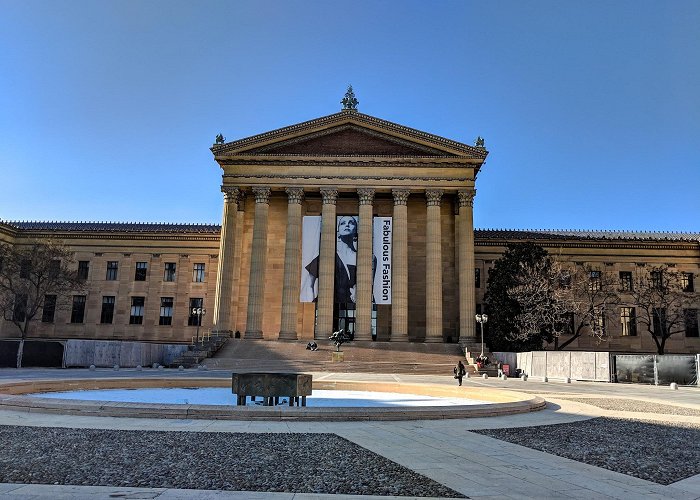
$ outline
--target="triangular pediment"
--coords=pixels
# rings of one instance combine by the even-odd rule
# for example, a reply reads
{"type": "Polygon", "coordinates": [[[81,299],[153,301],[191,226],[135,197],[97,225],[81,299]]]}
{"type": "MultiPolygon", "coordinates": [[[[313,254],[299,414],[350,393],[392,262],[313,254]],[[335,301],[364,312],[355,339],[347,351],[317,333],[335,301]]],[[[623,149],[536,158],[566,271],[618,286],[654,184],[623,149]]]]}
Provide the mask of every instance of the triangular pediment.
{"type": "Polygon", "coordinates": [[[338,113],[242,139],[212,146],[212,152],[218,157],[270,155],[279,156],[335,156],[339,157],[350,156],[435,157],[457,157],[483,160],[488,153],[485,149],[468,145],[350,110],[344,110],[338,113]]]}
{"type": "Polygon", "coordinates": [[[346,156],[360,155],[421,156],[453,156],[438,149],[415,143],[401,138],[377,131],[368,129],[352,124],[347,124],[279,142],[250,150],[248,154],[270,154],[323,156],[327,155],[346,156]]]}

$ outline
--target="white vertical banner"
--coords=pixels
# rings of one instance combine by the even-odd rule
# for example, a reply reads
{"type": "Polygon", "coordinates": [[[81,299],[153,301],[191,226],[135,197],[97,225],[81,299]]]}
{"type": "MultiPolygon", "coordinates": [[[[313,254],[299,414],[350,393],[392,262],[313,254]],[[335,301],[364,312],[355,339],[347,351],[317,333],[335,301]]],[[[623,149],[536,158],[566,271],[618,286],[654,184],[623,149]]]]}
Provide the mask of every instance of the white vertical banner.
{"type": "Polygon", "coordinates": [[[319,258],[321,230],[321,216],[304,216],[302,223],[302,258],[300,302],[315,302],[318,296],[319,258]]]}
{"type": "Polygon", "coordinates": [[[392,263],[392,217],[374,217],[373,222],[373,247],[374,261],[376,265],[374,272],[373,293],[375,304],[391,304],[392,287],[391,289],[392,263]]]}

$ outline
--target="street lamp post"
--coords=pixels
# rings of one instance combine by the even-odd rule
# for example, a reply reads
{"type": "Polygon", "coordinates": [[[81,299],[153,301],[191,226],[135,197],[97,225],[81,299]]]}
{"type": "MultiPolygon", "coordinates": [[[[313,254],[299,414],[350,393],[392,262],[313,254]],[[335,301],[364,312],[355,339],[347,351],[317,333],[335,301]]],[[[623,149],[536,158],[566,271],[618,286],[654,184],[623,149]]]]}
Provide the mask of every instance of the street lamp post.
{"type": "Polygon", "coordinates": [[[486,314],[476,314],[475,318],[478,323],[480,324],[481,334],[481,354],[480,358],[484,356],[484,325],[488,320],[488,315],[486,314]]]}
{"type": "Polygon", "coordinates": [[[202,318],[206,313],[206,309],[201,307],[196,307],[191,309],[192,315],[193,315],[197,317],[196,341],[195,345],[199,344],[199,329],[201,325],[202,318]]]}

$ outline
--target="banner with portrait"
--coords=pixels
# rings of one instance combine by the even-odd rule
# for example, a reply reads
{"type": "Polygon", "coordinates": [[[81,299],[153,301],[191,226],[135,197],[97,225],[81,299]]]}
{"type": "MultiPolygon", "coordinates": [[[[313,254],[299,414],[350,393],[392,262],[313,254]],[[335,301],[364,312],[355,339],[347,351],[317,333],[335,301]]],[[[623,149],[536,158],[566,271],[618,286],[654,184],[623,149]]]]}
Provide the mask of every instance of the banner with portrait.
{"type": "Polygon", "coordinates": [[[318,296],[319,256],[321,229],[321,216],[304,216],[302,222],[302,258],[300,302],[315,302],[318,296]]]}
{"type": "Polygon", "coordinates": [[[336,245],[334,299],[334,303],[356,303],[357,268],[358,219],[358,216],[348,215],[344,215],[336,217],[336,245]]]}
{"type": "Polygon", "coordinates": [[[375,304],[391,304],[391,299],[392,291],[391,287],[392,267],[392,217],[374,217],[373,222],[373,254],[374,270],[373,295],[375,304]]]}

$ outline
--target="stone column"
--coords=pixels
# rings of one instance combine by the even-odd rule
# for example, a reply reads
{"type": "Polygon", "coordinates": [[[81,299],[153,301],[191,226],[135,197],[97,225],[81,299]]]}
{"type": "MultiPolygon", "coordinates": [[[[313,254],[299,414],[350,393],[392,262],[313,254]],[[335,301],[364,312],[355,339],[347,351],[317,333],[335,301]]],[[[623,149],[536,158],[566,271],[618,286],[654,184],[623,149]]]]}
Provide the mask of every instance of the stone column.
{"type": "Polygon", "coordinates": [[[234,254],[236,238],[236,225],[237,203],[239,192],[238,187],[222,186],[221,189],[224,194],[224,202],[220,240],[220,248],[218,260],[217,277],[214,309],[213,322],[215,331],[231,333],[232,329],[231,319],[232,297],[234,273],[234,254]]]}
{"type": "Polygon", "coordinates": [[[297,311],[299,302],[301,267],[301,203],[303,196],[303,187],[291,187],[286,189],[288,197],[288,212],[286,234],[284,270],[282,302],[281,323],[279,335],[279,339],[297,340],[297,311]]]}
{"type": "Polygon", "coordinates": [[[356,314],[356,323],[355,340],[372,340],[371,329],[373,261],[373,247],[372,243],[373,229],[373,201],[375,193],[375,188],[362,188],[357,190],[359,198],[359,216],[357,262],[356,314]]]}
{"type": "Polygon", "coordinates": [[[458,191],[458,200],[459,212],[457,218],[458,234],[459,298],[459,325],[460,342],[476,341],[475,322],[475,286],[474,253],[473,212],[473,200],[476,193],[474,189],[458,191]]]}
{"type": "Polygon", "coordinates": [[[426,259],[426,329],[425,342],[442,342],[442,269],[441,246],[441,211],[440,206],[443,190],[439,189],[426,190],[427,212],[426,259]]]}
{"type": "Polygon", "coordinates": [[[394,201],[393,216],[393,238],[392,245],[393,249],[392,262],[392,314],[391,341],[397,341],[408,342],[408,271],[407,248],[407,201],[410,191],[402,189],[392,189],[394,201]]]}
{"type": "Polygon", "coordinates": [[[245,338],[250,339],[263,339],[262,324],[263,320],[264,300],[265,274],[267,247],[267,234],[270,187],[256,187],[252,189],[255,199],[255,208],[253,236],[251,255],[248,303],[245,338]]]}
{"type": "Polygon", "coordinates": [[[319,263],[319,290],[317,302],[317,319],[315,333],[315,339],[328,339],[333,330],[334,289],[336,244],[336,203],[338,192],[336,188],[322,188],[320,191],[323,199],[322,214],[322,224],[319,263]]]}
{"type": "Polygon", "coordinates": [[[232,330],[237,331],[239,312],[241,301],[240,281],[241,271],[241,264],[243,249],[243,238],[242,234],[245,221],[245,192],[240,190],[237,205],[236,226],[241,235],[235,241],[234,258],[234,287],[232,292],[233,302],[231,316],[231,326],[232,330]]]}

